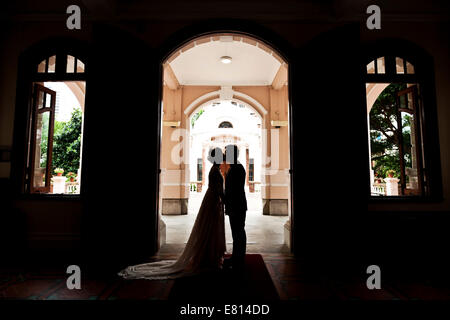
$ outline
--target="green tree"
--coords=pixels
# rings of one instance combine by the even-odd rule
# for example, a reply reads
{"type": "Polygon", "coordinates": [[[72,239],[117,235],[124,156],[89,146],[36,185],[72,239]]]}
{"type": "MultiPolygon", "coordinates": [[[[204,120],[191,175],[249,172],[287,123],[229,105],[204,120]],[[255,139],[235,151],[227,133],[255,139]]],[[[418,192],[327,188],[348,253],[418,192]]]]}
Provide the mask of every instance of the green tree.
{"type": "Polygon", "coordinates": [[[41,153],[40,166],[41,168],[45,168],[47,163],[47,155],[48,141],[49,121],[49,112],[44,112],[42,118],[42,128],[41,132],[42,132],[40,144],[41,153]]]}
{"type": "Polygon", "coordinates": [[[79,167],[80,161],[81,131],[82,117],[82,113],[80,109],[74,109],[70,120],[66,122],[59,122],[55,121],[55,125],[53,145],[53,151],[52,168],[63,168],[65,173],[72,172],[76,173],[79,167]]]}
{"type": "Polygon", "coordinates": [[[191,125],[193,129],[194,127],[195,123],[204,112],[204,109],[202,109],[200,110],[192,116],[191,121],[191,125]]]}
{"type": "MultiPolygon", "coordinates": [[[[406,84],[402,83],[393,83],[388,86],[379,96],[375,102],[371,110],[369,119],[370,125],[371,160],[374,164],[373,168],[377,176],[382,177],[386,177],[386,171],[391,169],[396,172],[395,176],[398,177],[400,174],[400,159],[398,146],[400,134],[397,123],[397,93],[406,88],[406,84]]],[[[410,156],[411,149],[410,140],[411,116],[407,115],[402,115],[403,137],[403,146],[405,157],[405,165],[410,166],[411,157],[410,156]]]]}

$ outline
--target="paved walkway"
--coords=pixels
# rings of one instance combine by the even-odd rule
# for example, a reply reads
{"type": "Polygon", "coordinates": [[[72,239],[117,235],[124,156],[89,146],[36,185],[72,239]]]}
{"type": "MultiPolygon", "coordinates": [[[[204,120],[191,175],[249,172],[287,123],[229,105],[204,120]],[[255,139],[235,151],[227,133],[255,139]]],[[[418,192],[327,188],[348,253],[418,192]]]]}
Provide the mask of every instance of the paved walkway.
{"type": "MultiPolygon", "coordinates": [[[[247,212],[246,225],[247,241],[249,249],[253,248],[255,252],[260,252],[267,251],[259,247],[273,248],[271,251],[279,252],[284,243],[284,225],[289,218],[288,216],[268,216],[262,215],[262,204],[259,192],[251,194],[247,194],[247,198],[249,210],[247,212]]],[[[166,245],[176,245],[185,244],[187,241],[203,198],[204,193],[191,193],[189,201],[188,215],[163,215],[162,218],[166,225],[166,245]]],[[[231,246],[232,242],[231,231],[227,215],[225,218],[225,225],[227,248],[231,246]]]]}

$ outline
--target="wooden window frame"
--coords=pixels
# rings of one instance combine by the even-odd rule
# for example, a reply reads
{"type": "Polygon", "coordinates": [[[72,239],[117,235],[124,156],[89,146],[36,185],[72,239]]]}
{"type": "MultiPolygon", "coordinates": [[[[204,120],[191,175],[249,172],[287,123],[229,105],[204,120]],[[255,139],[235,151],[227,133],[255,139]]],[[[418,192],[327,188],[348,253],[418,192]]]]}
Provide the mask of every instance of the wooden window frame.
{"type": "MultiPolygon", "coordinates": [[[[82,169],[81,176],[81,185],[80,194],[54,194],[39,192],[33,192],[32,188],[33,184],[31,170],[34,150],[32,144],[35,137],[34,110],[34,105],[35,93],[34,88],[36,83],[76,81],[81,81],[87,84],[89,75],[88,62],[88,56],[80,50],[73,50],[69,45],[62,49],[49,50],[44,48],[41,53],[31,53],[21,59],[19,66],[18,86],[17,96],[22,98],[18,99],[16,111],[16,119],[19,125],[15,125],[14,159],[24,159],[11,166],[11,176],[14,181],[16,193],[18,197],[71,199],[81,198],[85,184],[85,179],[83,173],[86,169],[82,169]],[[80,60],[84,65],[84,72],[76,73],[67,73],[67,58],[70,54],[76,60],[80,60]],[[46,62],[45,72],[48,70],[48,59],[52,56],[56,58],[55,73],[38,72],[38,66],[44,59],[46,62]]],[[[85,139],[87,130],[84,128],[83,140],[85,139]]],[[[86,167],[87,161],[83,161],[83,167],[86,167]]],[[[85,112],[87,103],[85,98],[85,112]]],[[[51,129],[54,130],[54,122],[51,129]]],[[[51,132],[52,139],[54,131],[51,132]]]]}
{"type": "Polygon", "coordinates": [[[29,144],[30,153],[29,154],[30,158],[27,169],[28,177],[27,182],[29,193],[50,193],[50,184],[52,164],[53,141],[56,97],[56,92],[42,85],[35,83],[33,87],[33,91],[32,95],[33,99],[33,108],[31,118],[30,120],[32,124],[31,134],[29,144]],[[36,143],[37,123],[38,114],[49,112],[49,122],[47,152],[47,159],[45,179],[45,187],[34,187],[35,168],[36,154],[36,148],[38,147],[36,143]],[[43,100],[43,107],[39,109],[39,93],[44,91],[43,100]],[[51,95],[51,101],[49,109],[46,106],[46,99],[47,95],[51,95]]]}
{"type": "MultiPolygon", "coordinates": [[[[407,195],[406,180],[406,168],[404,162],[404,152],[403,148],[404,144],[403,137],[403,129],[401,113],[405,112],[414,116],[415,139],[418,182],[418,187],[421,195],[425,195],[426,193],[424,180],[427,180],[425,175],[426,173],[426,168],[423,162],[423,149],[421,135],[422,137],[421,124],[423,121],[420,110],[421,106],[417,98],[418,96],[418,92],[417,85],[414,85],[406,89],[402,90],[397,93],[397,106],[396,111],[398,131],[400,166],[400,179],[401,195],[407,195]],[[412,110],[407,107],[401,109],[400,96],[406,96],[406,102],[408,105],[408,99],[407,94],[412,93],[412,110]]],[[[405,59],[404,61],[404,65],[406,65],[405,59]]]]}

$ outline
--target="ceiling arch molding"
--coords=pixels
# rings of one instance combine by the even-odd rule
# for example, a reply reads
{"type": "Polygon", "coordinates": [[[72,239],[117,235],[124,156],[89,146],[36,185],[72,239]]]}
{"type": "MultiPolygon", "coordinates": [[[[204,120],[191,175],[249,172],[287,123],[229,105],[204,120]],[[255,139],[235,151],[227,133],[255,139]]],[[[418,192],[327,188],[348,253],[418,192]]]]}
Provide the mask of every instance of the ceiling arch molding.
{"type": "Polygon", "coordinates": [[[259,40],[255,38],[246,35],[242,35],[234,33],[218,33],[199,37],[193,40],[192,40],[174,52],[169,56],[165,62],[170,64],[172,62],[179,56],[184,53],[198,46],[206,43],[219,41],[240,42],[248,44],[257,47],[266,52],[277,60],[282,64],[285,63],[284,59],[273,49],[259,40]]]}
{"type": "MultiPolygon", "coordinates": [[[[221,101],[221,95],[222,89],[215,91],[203,95],[199,97],[189,104],[187,108],[184,110],[184,114],[189,118],[193,112],[207,104],[214,102],[218,102],[221,101]]],[[[230,100],[235,100],[255,110],[262,118],[267,115],[267,111],[262,104],[252,97],[244,93],[238,91],[232,90],[232,94],[233,98],[230,100]]]]}

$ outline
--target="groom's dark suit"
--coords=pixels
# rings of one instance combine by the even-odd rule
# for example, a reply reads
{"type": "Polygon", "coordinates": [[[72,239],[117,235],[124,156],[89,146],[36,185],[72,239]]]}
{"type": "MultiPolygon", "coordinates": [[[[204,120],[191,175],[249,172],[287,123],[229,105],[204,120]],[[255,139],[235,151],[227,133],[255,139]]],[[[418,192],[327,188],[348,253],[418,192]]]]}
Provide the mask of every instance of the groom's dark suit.
{"type": "Polygon", "coordinates": [[[247,207],[247,202],[244,190],[246,174],[244,167],[239,163],[235,164],[231,164],[226,176],[225,183],[225,212],[229,217],[233,240],[232,264],[236,267],[241,267],[244,263],[246,248],[246,242],[245,223],[247,207]]]}

